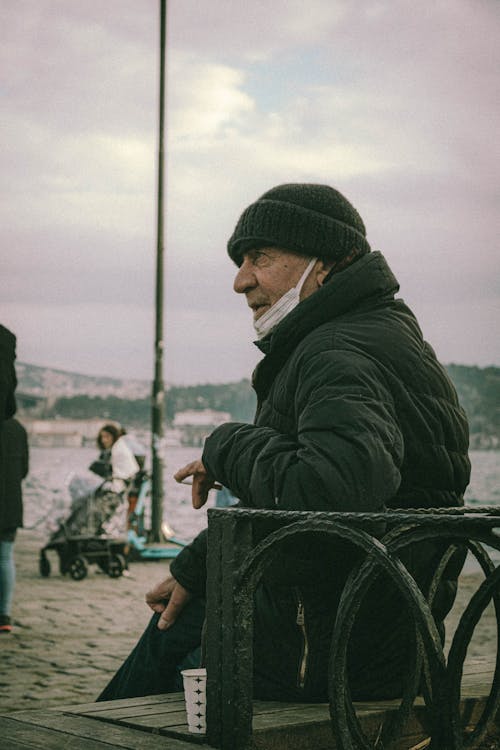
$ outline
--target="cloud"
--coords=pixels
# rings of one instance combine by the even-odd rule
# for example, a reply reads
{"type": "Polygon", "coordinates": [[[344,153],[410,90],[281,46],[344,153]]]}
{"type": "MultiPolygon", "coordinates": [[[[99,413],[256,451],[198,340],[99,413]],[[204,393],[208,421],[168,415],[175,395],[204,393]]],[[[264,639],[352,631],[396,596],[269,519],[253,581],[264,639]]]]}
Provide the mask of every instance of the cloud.
{"type": "Polygon", "coordinates": [[[175,55],[170,73],[170,80],[176,85],[171,97],[172,115],[170,122],[172,147],[181,151],[189,151],[195,154],[211,146],[213,138],[220,139],[227,131],[244,123],[244,118],[253,112],[256,103],[244,91],[245,76],[241,70],[227,66],[194,59],[192,55],[175,55]]]}
{"type": "Polygon", "coordinates": [[[290,49],[304,48],[311,44],[329,41],[340,20],[345,14],[349,4],[346,0],[334,2],[330,0],[319,0],[309,3],[306,11],[302,0],[273,0],[272,4],[264,0],[255,0],[246,7],[236,7],[233,0],[223,0],[210,4],[189,0],[179,3],[171,3],[169,10],[170,30],[177,29],[177,34],[172,33],[172,42],[177,47],[195,49],[202,55],[208,53],[221,55],[226,58],[237,56],[250,62],[271,60],[278,54],[290,49]]]}
{"type": "MultiPolygon", "coordinates": [[[[497,299],[498,173],[496,72],[500,54],[497,42],[500,17],[495,3],[442,0],[424,7],[401,0],[375,0],[357,4],[336,0],[311,0],[306,9],[300,0],[257,1],[246,6],[226,0],[211,4],[187,0],[169,3],[167,60],[166,315],[172,378],[191,382],[225,373],[247,374],[253,360],[252,331],[244,304],[231,291],[233,270],[224,247],[242,209],[272,185],[287,181],[322,181],[335,185],[353,201],[364,217],[372,246],[385,252],[402,283],[402,292],[428,327],[428,336],[443,339],[443,351],[457,362],[498,362],[498,341],[491,325],[497,299]]],[[[158,92],[158,3],[154,0],[74,0],[8,0],[2,4],[0,59],[3,125],[2,180],[2,310],[32,354],[43,341],[43,351],[60,366],[75,369],[74,361],[90,373],[103,363],[100,327],[104,318],[120,351],[112,352],[113,367],[131,368],[127,331],[137,351],[133,366],[148,371],[155,249],[158,92]],[[68,332],[83,332],[76,348],[68,332]]]]}
{"type": "Polygon", "coordinates": [[[137,358],[152,362],[152,345],[153,317],[152,312],[137,308],[133,303],[112,304],[100,303],[84,304],[78,303],[62,305],[27,302],[1,305],[2,321],[18,335],[17,356],[19,360],[52,367],[94,374],[107,373],[120,377],[122,373],[136,372],[139,377],[147,372],[137,358]],[[113,325],[121,320],[126,325],[113,325]],[[92,347],[86,345],[90,339],[92,347]],[[134,319],[134,325],[127,324],[134,319]]]}
{"type": "MultiPolygon", "coordinates": [[[[1,304],[0,311],[2,323],[18,334],[17,357],[19,361],[96,375],[105,374],[121,377],[153,379],[153,356],[154,322],[153,309],[146,310],[132,301],[125,303],[77,303],[64,305],[35,302],[1,304]],[[85,344],[89,340],[93,343],[91,348],[85,344]]],[[[228,382],[248,377],[261,355],[252,343],[253,339],[249,311],[240,299],[237,304],[221,310],[215,304],[209,315],[188,306],[174,309],[168,317],[169,324],[165,336],[164,370],[165,380],[169,383],[228,382]],[[228,341],[239,342],[237,358],[228,341]]]]}

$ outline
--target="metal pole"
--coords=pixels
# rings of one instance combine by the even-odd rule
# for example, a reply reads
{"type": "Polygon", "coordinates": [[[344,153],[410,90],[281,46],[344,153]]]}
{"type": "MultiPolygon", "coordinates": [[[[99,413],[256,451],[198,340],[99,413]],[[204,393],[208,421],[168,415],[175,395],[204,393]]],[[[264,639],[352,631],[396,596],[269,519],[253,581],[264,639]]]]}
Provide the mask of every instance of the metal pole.
{"type": "Polygon", "coordinates": [[[152,512],[150,541],[157,542],[161,540],[161,530],[164,492],[163,485],[163,458],[162,454],[164,429],[164,406],[165,394],[163,378],[163,282],[164,266],[163,262],[164,248],[164,219],[163,215],[164,171],[164,120],[165,98],[165,54],[166,22],[166,0],[160,0],[160,76],[159,99],[159,137],[158,162],[157,219],[156,293],[155,350],[155,366],[152,399],[152,512]]]}

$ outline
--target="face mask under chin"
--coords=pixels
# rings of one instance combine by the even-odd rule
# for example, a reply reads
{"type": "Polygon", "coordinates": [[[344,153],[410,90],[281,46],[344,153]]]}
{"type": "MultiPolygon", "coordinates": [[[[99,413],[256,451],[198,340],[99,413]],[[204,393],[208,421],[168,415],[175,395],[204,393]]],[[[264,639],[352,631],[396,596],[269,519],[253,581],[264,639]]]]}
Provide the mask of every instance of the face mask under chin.
{"type": "Polygon", "coordinates": [[[318,258],[312,258],[303,273],[296,286],[292,288],[283,295],[260,317],[254,321],[254,326],[258,339],[260,340],[269,334],[300,302],[300,294],[303,286],[309,274],[318,258]]]}

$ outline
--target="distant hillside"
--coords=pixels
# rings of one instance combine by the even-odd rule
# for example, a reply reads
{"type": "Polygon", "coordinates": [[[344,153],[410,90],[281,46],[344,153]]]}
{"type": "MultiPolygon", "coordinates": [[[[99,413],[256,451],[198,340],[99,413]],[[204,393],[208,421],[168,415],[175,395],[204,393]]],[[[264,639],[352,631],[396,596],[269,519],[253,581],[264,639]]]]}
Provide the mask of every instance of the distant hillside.
{"type": "MultiPolygon", "coordinates": [[[[103,376],[89,376],[20,362],[16,362],[18,400],[21,408],[25,404],[27,410],[36,410],[38,416],[45,418],[109,418],[130,426],[145,427],[149,426],[151,406],[150,402],[151,382],[141,380],[125,380],[103,376]],[[25,397],[36,397],[31,400],[25,397]]],[[[249,381],[245,379],[239,382],[220,385],[209,384],[194,386],[173,386],[167,389],[166,414],[168,422],[172,421],[177,412],[189,409],[211,409],[230,413],[233,420],[240,421],[252,421],[256,404],[256,398],[249,381]]]]}
{"type": "Polygon", "coordinates": [[[52,398],[72,397],[78,395],[107,397],[112,395],[124,399],[137,399],[147,397],[151,390],[151,385],[148,381],[140,380],[125,380],[103,376],[89,376],[20,362],[16,362],[16,372],[18,380],[18,392],[30,395],[52,398]]]}
{"type": "MultiPolygon", "coordinates": [[[[36,407],[39,416],[48,418],[65,417],[88,419],[93,417],[114,419],[130,427],[148,427],[150,423],[150,384],[146,381],[127,381],[111,378],[86,376],[20,363],[16,364],[19,382],[18,393],[39,397],[36,407]]],[[[446,367],[457,389],[460,400],[469,418],[471,437],[471,447],[475,449],[500,449],[500,367],[481,368],[452,364],[446,367]]],[[[235,383],[198,385],[194,386],[173,386],[167,389],[166,408],[167,421],[171,423],[176,413],[190,409],[212,409],[229,413],[233,421],[252,421],[256,404],[255,395],[248,379],[235,383]]]]}
{"type": "Polygon", "coordinates": [[[481,368],[452,364],[447,366],[447,370],[457,390],[462,405],[468,416],[471,439],[471,447],[479,449],[500,449],[500,368],[496,367],[481,368]]]}

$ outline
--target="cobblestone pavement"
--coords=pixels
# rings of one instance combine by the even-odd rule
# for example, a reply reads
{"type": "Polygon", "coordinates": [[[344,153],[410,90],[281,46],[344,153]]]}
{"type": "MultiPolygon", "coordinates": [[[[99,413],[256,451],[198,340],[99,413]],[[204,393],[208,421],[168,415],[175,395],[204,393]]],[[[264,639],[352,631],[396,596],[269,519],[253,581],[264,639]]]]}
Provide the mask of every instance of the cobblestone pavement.
{"type": "Polygon", "coordinates": [[[151,612],[144,602],[144,594],[150,586],[168,573],[168,561],[143,562],[131,563],[130,576],[113,579],[98,570],[97,565],[90,566],[88,577],[80,582],[59,574],[57,553],[50,551],[48,555],[51,562],[52,574],[49,578],[41,578],[38,568],[39,551],[48,540],[30,531],[19,530],[14,548],[17,577],[13,610],[13,632],[0,635],[0,711],[5,713],[11,710],[30,709],[93,701],[130,651],[149,619],[151,612]]]}

